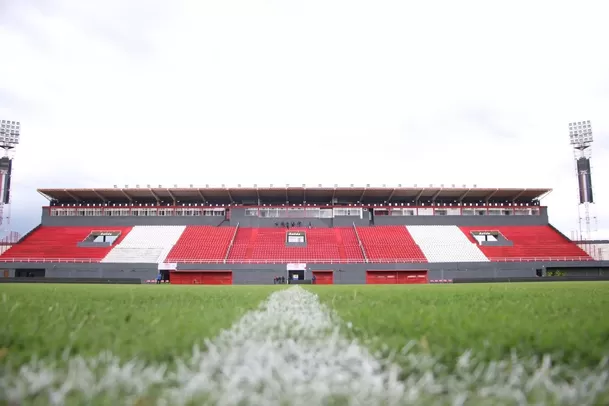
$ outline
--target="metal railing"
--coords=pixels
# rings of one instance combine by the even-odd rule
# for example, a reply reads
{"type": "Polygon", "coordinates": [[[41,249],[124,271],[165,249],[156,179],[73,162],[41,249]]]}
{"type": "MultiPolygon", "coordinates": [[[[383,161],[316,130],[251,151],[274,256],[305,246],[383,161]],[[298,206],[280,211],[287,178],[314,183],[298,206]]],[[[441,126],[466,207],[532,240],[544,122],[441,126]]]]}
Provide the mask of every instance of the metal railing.
{"type": "MultiPolygon", "coordinates": [[[[278,259],[262,260],[250,259],[246,260],[230,259],[231,260],[217,259],[212,260],[206,259],[184,259],[174,260],[179,264],[274,264],[297,263],[320,264],[338,264],[361,263],[428,263],[428,260],[421,260],[406,258],[392,258],[390,259],[371,259],[367,260],[361,259],[278,259]]],[[[492,262],[564,262],[587,261],[595,261],[590,257],[493,257],[488,259],[492,262]]],[[[0,258],[0,264],[3,263],[99,263],[101,259],[71,258],[0,258]]],[[[446,261],[454,263],[466,263],[469,261],[446,261]]]]}

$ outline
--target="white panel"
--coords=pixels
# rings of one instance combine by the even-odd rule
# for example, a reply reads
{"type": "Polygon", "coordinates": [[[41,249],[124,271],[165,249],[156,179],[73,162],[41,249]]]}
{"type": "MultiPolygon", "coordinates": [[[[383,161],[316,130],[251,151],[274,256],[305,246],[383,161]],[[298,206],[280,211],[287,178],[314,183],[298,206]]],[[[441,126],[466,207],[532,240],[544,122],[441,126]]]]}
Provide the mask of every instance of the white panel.
{"type": "Polygon", "coordinates": [[[101,262],[124,263],[162,263],[169,252],[177,242],[187,226],[135,226],[123,240],[120,244],[113,248],[101,262]]]}
{"type": "Polygon", "coordinates": [[[419,246],[429,262],[489,262],[489,260],[482,252],[475,243],[472,243],[462,231],[456,226],[405,226],[413,238],[415,242],[419,246]]]}

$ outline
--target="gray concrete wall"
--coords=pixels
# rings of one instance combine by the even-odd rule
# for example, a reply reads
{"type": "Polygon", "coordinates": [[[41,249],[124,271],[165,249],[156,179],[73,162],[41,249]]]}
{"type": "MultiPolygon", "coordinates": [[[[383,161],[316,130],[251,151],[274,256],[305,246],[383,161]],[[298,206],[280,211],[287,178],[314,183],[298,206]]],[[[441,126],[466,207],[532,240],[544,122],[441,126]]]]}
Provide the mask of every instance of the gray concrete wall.
{"type": "MultiPolygon", "coordinates": [[[[461,263],[411,264],[311,264],[307,266],[311,271],[318,270],[334,270],[334,284],[364,284],[366,280],[366,270],[429,270],[429,279],[453,279],[459,277],[535,277],[535,270],[542,267],[542,264],[528,263],[461,263]]],[[[208,264],[204,265],[188,264],[179,264],[179,270],[233,270],[234,283],[264,284],[272,282],[274,276],[286,275],[286,263],[273,264],[208,264]]]]}
{"type": "MultiPolygon", "coordinates": [[[[558,268],[562,270],[575,267],[589,267],[593,265],[598,269],[589,271],[585,275],[599,275],[598,268],[609,268],[609,261],[591,263],[575,261],[571,262],[546,262],[542,263],[528,262],[517,263],[509,262],[487,263],[430,263],[416,264],[412,263],[400,264],[308,264],[309,270],[333,270],[335,284],[361,284],[366,282],[366,270],[413,270],[428,269],[429,280],[438,279],[443,279],[493,277],[535,277],[535,269],[551,268],[558,268]]],[[[42,264],[30,263],[0,263],[0,269],[10,269],[10,276],[14,276],[14,269],[35,269],[46,268],[46,277],[138,278],[143,281],[156,278],[158,271],[157,264],[100,264],[46,263],[42,264]]],[[[233,284],[272,284],[275,276],[286,275],[286,264],[278,262],[274,264],[178,264],[178,270],[188,271],[201,270],[233,270],[233,284]]]]}
{"type": "Polygon", "coordinates": [[[370,226],[370,221],[368,217],[368,213],[366,211],[362,219],[358,216],[338,216],[333,219],[335,227],[350,227],[355,223],[356,226],[370,226]]]}
{"type": "Polygon", "coordinates": [[[4,263],[0,263],[0,269],[10,269],[12,272],[11,276],[14,276],[14,269],[40,269],[44,268],[46,271],[45,277],[72,278],[138,278],[143,281],[150,279],[155,279],[158,272],[158,264],[128,264],[74,263],[4,263]]]}

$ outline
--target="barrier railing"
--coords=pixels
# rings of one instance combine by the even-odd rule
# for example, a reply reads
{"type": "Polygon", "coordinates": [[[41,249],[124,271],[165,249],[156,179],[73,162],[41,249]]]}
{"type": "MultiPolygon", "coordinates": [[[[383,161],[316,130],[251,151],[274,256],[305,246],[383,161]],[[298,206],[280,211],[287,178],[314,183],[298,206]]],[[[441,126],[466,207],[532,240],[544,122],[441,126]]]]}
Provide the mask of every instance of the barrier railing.
{"type": "MultiPolygon", "coordinates": [[[[394,258],[390,259],[355,260],[343,259],[292,259],[256,260],[252,259],[246,260],[229,259],[231,260],[218,259],[214,260],[202,259],[182,259],[173,261],[179,264],[274,264],[297,263],[320,264],[338,264],[361,263],[429,263],[425,260],[421,260],[405,258],[394,258]]],[[[595,261],[590,257],[515,257],[511,258],[499,257],[490,258],[490,262],[564,262],[587,261],[595,261]]],[[[73,259],[63,258],[0,258],[0,264],[5,263],[99,263],[100,259],[89,259],[77,258],[73,259]]]]}

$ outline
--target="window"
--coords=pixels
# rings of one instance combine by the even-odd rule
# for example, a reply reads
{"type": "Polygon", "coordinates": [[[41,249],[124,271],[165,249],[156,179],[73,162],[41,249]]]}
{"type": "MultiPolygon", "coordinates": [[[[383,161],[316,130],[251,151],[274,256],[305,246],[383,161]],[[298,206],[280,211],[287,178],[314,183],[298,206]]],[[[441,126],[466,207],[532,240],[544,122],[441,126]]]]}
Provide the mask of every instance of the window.
{"type": "Polygon", "coordinates": [[[286,239],[287,243],[297,243],[301,244],[306,242],[306,233],[303,231],[288,231],[286,234],[286,239]]]}
{"type": "Polygon", "coordinates": [[[121,234],[121,231],[92,231],[89,235],[83,242],[94,243],[108,243],[112,244],[118,239],[121,234]]]}
{"type": "Polygon", "coordinates": [[[499,241],[499,232],[497,231],[472,231],[471,233],[478,243],[480,244],[484,242],[495,242],[499,241]]]}
{"type": "Polygon", "coordinates": [[[357,216],[362,217],[363,212],[361,208],[335,208],[334,211],[334,216],[357,216]]]}

